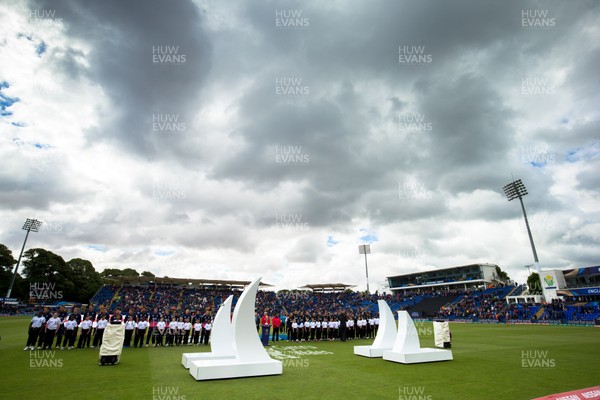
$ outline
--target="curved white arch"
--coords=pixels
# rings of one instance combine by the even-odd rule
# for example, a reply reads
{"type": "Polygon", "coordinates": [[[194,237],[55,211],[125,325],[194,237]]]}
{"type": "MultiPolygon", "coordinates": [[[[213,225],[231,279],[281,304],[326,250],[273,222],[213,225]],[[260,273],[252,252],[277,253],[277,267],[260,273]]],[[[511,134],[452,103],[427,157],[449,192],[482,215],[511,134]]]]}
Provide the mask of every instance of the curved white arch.
{"type": "MultiPolygon", "coordinates": [[[[258,336],[256,329],[254,315],[256,294],[260,283],[260,277],[252,281],[245,289],[238,301],[234,310],[230,331],[232,335],[230,341],[233,352],[233,356],[224,356],[216,355],[209,358],[190,361],[189,373],[197,380],[205,380],[282,374],[283,366],[281,361],[272,359],[265,350],[258,336]]],[[[219,324],[225,325],[224,318],[219,313],[219,324]]],[[[226,343],[218,344],[219,348],[225,349],[226,343]]],[[[226,307],[220,310],[223,314],[226,307]]]]}
{"type": "Polygon", "coordinates": [[[231,320],[231,307],[233,299],[233,295],[230,295],[221,305],[215,317],[211,337],[211,353],[218,355],[232,355],[236,352],[233,343],[233,328],[231,320]]]}
{"type": "Polygon", "coordinates": [[[230,317],[233,295],[230,295],[221,305],[215,317],[211,334],[211,352],[182,353],[182,363],[185,368],[190,368],[193,361],[200,360],[226,358],[235,358],[235,348],[233,338],[233,328],[230,317]]]}
{"type": "Polygon", "coordinates": [[[384,352],[392,349],[397,334],[396,325],[392,311],[384,300],[378,300],[378,304],[380,317],[380,322],[376,338],[371,346],[354,346],[354,354],[366,357],[374,358],[375,357],[382,357],[384,352]]]}
{"type": "Polygon", "coordinates": [[[383,359],[390,361],[407,364],[442,361],[453,360],[452,352],[449,350],[433,348],[421,348],[418,332],[412,319],[407,311],[398,311],[398,331],[395,343],[392,349],[383,353],[383,359]]]}
{"type": "Polygon", "coordinates": [[[233,333],[237,359],[241,362],[253,362],[268,361],[272,360],[264,348],[260,340],[256,330],[255,319],[255,299],[261,278],[259,276],[246,288],[238,300],[233,315],[233,333]]]}

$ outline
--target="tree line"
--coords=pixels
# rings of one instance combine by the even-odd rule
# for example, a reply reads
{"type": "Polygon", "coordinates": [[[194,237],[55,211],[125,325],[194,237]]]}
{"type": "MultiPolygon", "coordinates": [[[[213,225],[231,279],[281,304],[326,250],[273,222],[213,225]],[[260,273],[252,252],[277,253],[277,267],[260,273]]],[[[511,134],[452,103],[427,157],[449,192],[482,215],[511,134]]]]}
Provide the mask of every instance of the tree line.
{"type": "MultiPolygon", "coordinates": [[[[145,271],[140,274],[134,269],[126,268],[122,270],[114,268],[108,268],[101,272],[97,272],[90,261],[82,258],[76,258],[66,261],[61,256],[43,248],[33,248],[24,252],[19,270],[14,283],[11,296],[26,303],[30,302],[51,304],[60,301],[69,301],[87,304],[102,285],[109,282],[108,278],[122,276],[155,276],[151,272],[145,271]]],[[[4,244],[0,244],[0,297],[5,295],[8,289],[17,260],[13,257],[12,251],[4,244]]]]}

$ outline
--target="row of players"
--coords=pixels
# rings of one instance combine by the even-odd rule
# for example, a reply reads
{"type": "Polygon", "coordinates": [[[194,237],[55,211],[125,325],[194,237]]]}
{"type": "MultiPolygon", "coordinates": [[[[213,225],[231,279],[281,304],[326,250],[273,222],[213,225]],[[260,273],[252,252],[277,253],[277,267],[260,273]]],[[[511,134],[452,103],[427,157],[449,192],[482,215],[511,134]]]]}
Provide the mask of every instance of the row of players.
{"type": "MultiPolygon", "coordinates": [[[[52,314],[47,308],[33,317],[29,326],[27,343],[24,350],[34,350],[37,342],[38,349],[64,348],[71,349],[75,347],[75,343],[79,332],[78,348],[90,347],[94,348],[101,345],[104,329],[108,323],[125,323],[124,347],[130,347],[133,338],[133,347],[140,347],[144,346],[148,347],[150,343],[155,346],[171,346],[208,344],[212,327],[212,316],[208,313],[201,315],[173,316],[168,313],[162,314],[155,309],[153,313],[140,313],[128,315],[122,315],[119,309],[113,314],[109,314],[104,310],[96,314],[92,308],[82,314],[76,307],[70,315],[64,308],[52,314]]],[[[343,322],[334,317],[314,318],[300,316],[282,317],[276,316],[267,318],[268,323],[272,328],[272,341],[279,341],[281,332],[288,332],[287,339],[292,341],[329,340],[339,339],[343,336],[350,338],[372,338],[376,333],[380,319],[368,317],[342,318],[343,322]],[[339,334],[344,330],[344,335],[339,334]]]]}
{"type": "Polygon", "coordinates": [[[379,325],[379,319],[363,316],[355,318],[334,318],[329,321],[318,319],[311,319],[298,322],[295,318],[289,326],[288,333],[288,340],[295,341],[309,341],[332,340],[339,339],[343,337],[347,339],[359,339],[372,338],[376,335],[379,325]]]}
{"type": "Polygon", "coordinates": [[[133,347],[143,347],[146,334],[146,348],[152,340],[154,347],[163,345],[170,346],[208,344],[212,327],[212,321],[211,317],[203,318],[202,322],[197,318],[193,324],[186,318],[174,318],[170,321],[165,321],[162,315],[157,322],[151,317],[137,316],[123,316],[119,309],[112,315],[104,313],[94,315],[83,315],[76,312],[69,315],[62,315],[58,312],[54,312],[51,316],[42,312],[33,317],[29,325],[27,342],[24,350],[34,350],[37,341],[38,349],[51,349],[56,338],[55,348],[66,349],[73,349],[78,335],[77,348],[93,348],[101,346],[105,328],[109,324],[125,324],[124,348],[130,347],[133,338],[133,347]]]}

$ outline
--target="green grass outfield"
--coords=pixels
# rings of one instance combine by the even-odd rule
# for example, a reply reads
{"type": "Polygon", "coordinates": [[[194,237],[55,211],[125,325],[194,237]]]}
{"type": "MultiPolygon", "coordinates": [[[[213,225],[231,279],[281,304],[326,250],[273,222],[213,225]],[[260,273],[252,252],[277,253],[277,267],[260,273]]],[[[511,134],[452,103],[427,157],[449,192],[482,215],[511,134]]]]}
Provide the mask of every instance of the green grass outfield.
{"type": "MultiPolygon", "coordinates": [[[[464,399],[526,399],[600,384],[600,329],[589,327],[465,324],[452,324],[454,361],[413,365],[404,365],[377,359],[369,359],[353,355],[353,346],[370,344],[372,340],[290,344],[284,341],[269,348],[300,358],[285,359],[283,375],[276,376],[197,382],[181,364],[182,352],[200,351],[195,347],[124,349],[119,365],[98,367],[98,349],[45,352],[23,351],[29,318],[2,317],[0,321],[0,377],[2,384],[0,399],[84,400],[89,399],[160,399],[181,400],[204,399],[289,399],[297,400],[318,399],[406,399],[429,400],[464,399]],[[305,351],[333,354],[301,354],[305,351]]],[[[431,323],[418,324],[422,347],[433,347],[433,338],[431,323]]]]}

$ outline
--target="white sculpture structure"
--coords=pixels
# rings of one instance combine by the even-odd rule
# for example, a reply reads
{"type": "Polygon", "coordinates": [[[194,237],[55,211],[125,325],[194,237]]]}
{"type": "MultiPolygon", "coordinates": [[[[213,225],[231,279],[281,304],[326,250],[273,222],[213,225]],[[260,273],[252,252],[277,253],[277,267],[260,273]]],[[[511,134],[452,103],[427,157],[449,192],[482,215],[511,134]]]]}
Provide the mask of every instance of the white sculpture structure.
{"type": "Polygon", "coordinates": [[[383,359],[390,361],[406,364],[442,361],[453,360],[452,351],[433,348],[421,348],[417,330],[412,319],[407,311],[398,311],[398,333],[392,350],[383,351],[383,359]]]}
{"type": "Polygon", "coordinates": [[[378,300],[378,304],[380,317],[380,322],[378,331],[375,339],[372,345],[368,346],[354,346],[354,354],[371,358],[383,356],[383,352],[387,350],[392,350],[397,335],[396,324],[392,311],[384,300],[378,300]]]}
{"type": "Polygon", "coordinates": [[[231,320],[231,307],[233,299],[231,294],[221,305],[215,317],[211,334],[211,352],[182,353],[182,363],[185,368],[189,369],[192,361],[199,360],[235,358],[235,354],[233,328],[231,320]]]}
{"type": "Polygon", "coordinates": [[[451,335],[449,327],[449,321],[433,321],[434,334],[435,346],[439,348],[445,348],[451,346],[451,335]]]}
{"type": "Polygon", "coordinates": [[[283,366],[281,361],[272,359],[265,350],[257,334],[254,316],[256,294],[260,281],[260,277],[250,283],[239,298],[233,314],[232,325],[233,336],[232,345],[234,353],[232,358],[216,358],[191,360],[189,372],[196,380],[207,380],[270,375],[282,374],[283,366]]]}

